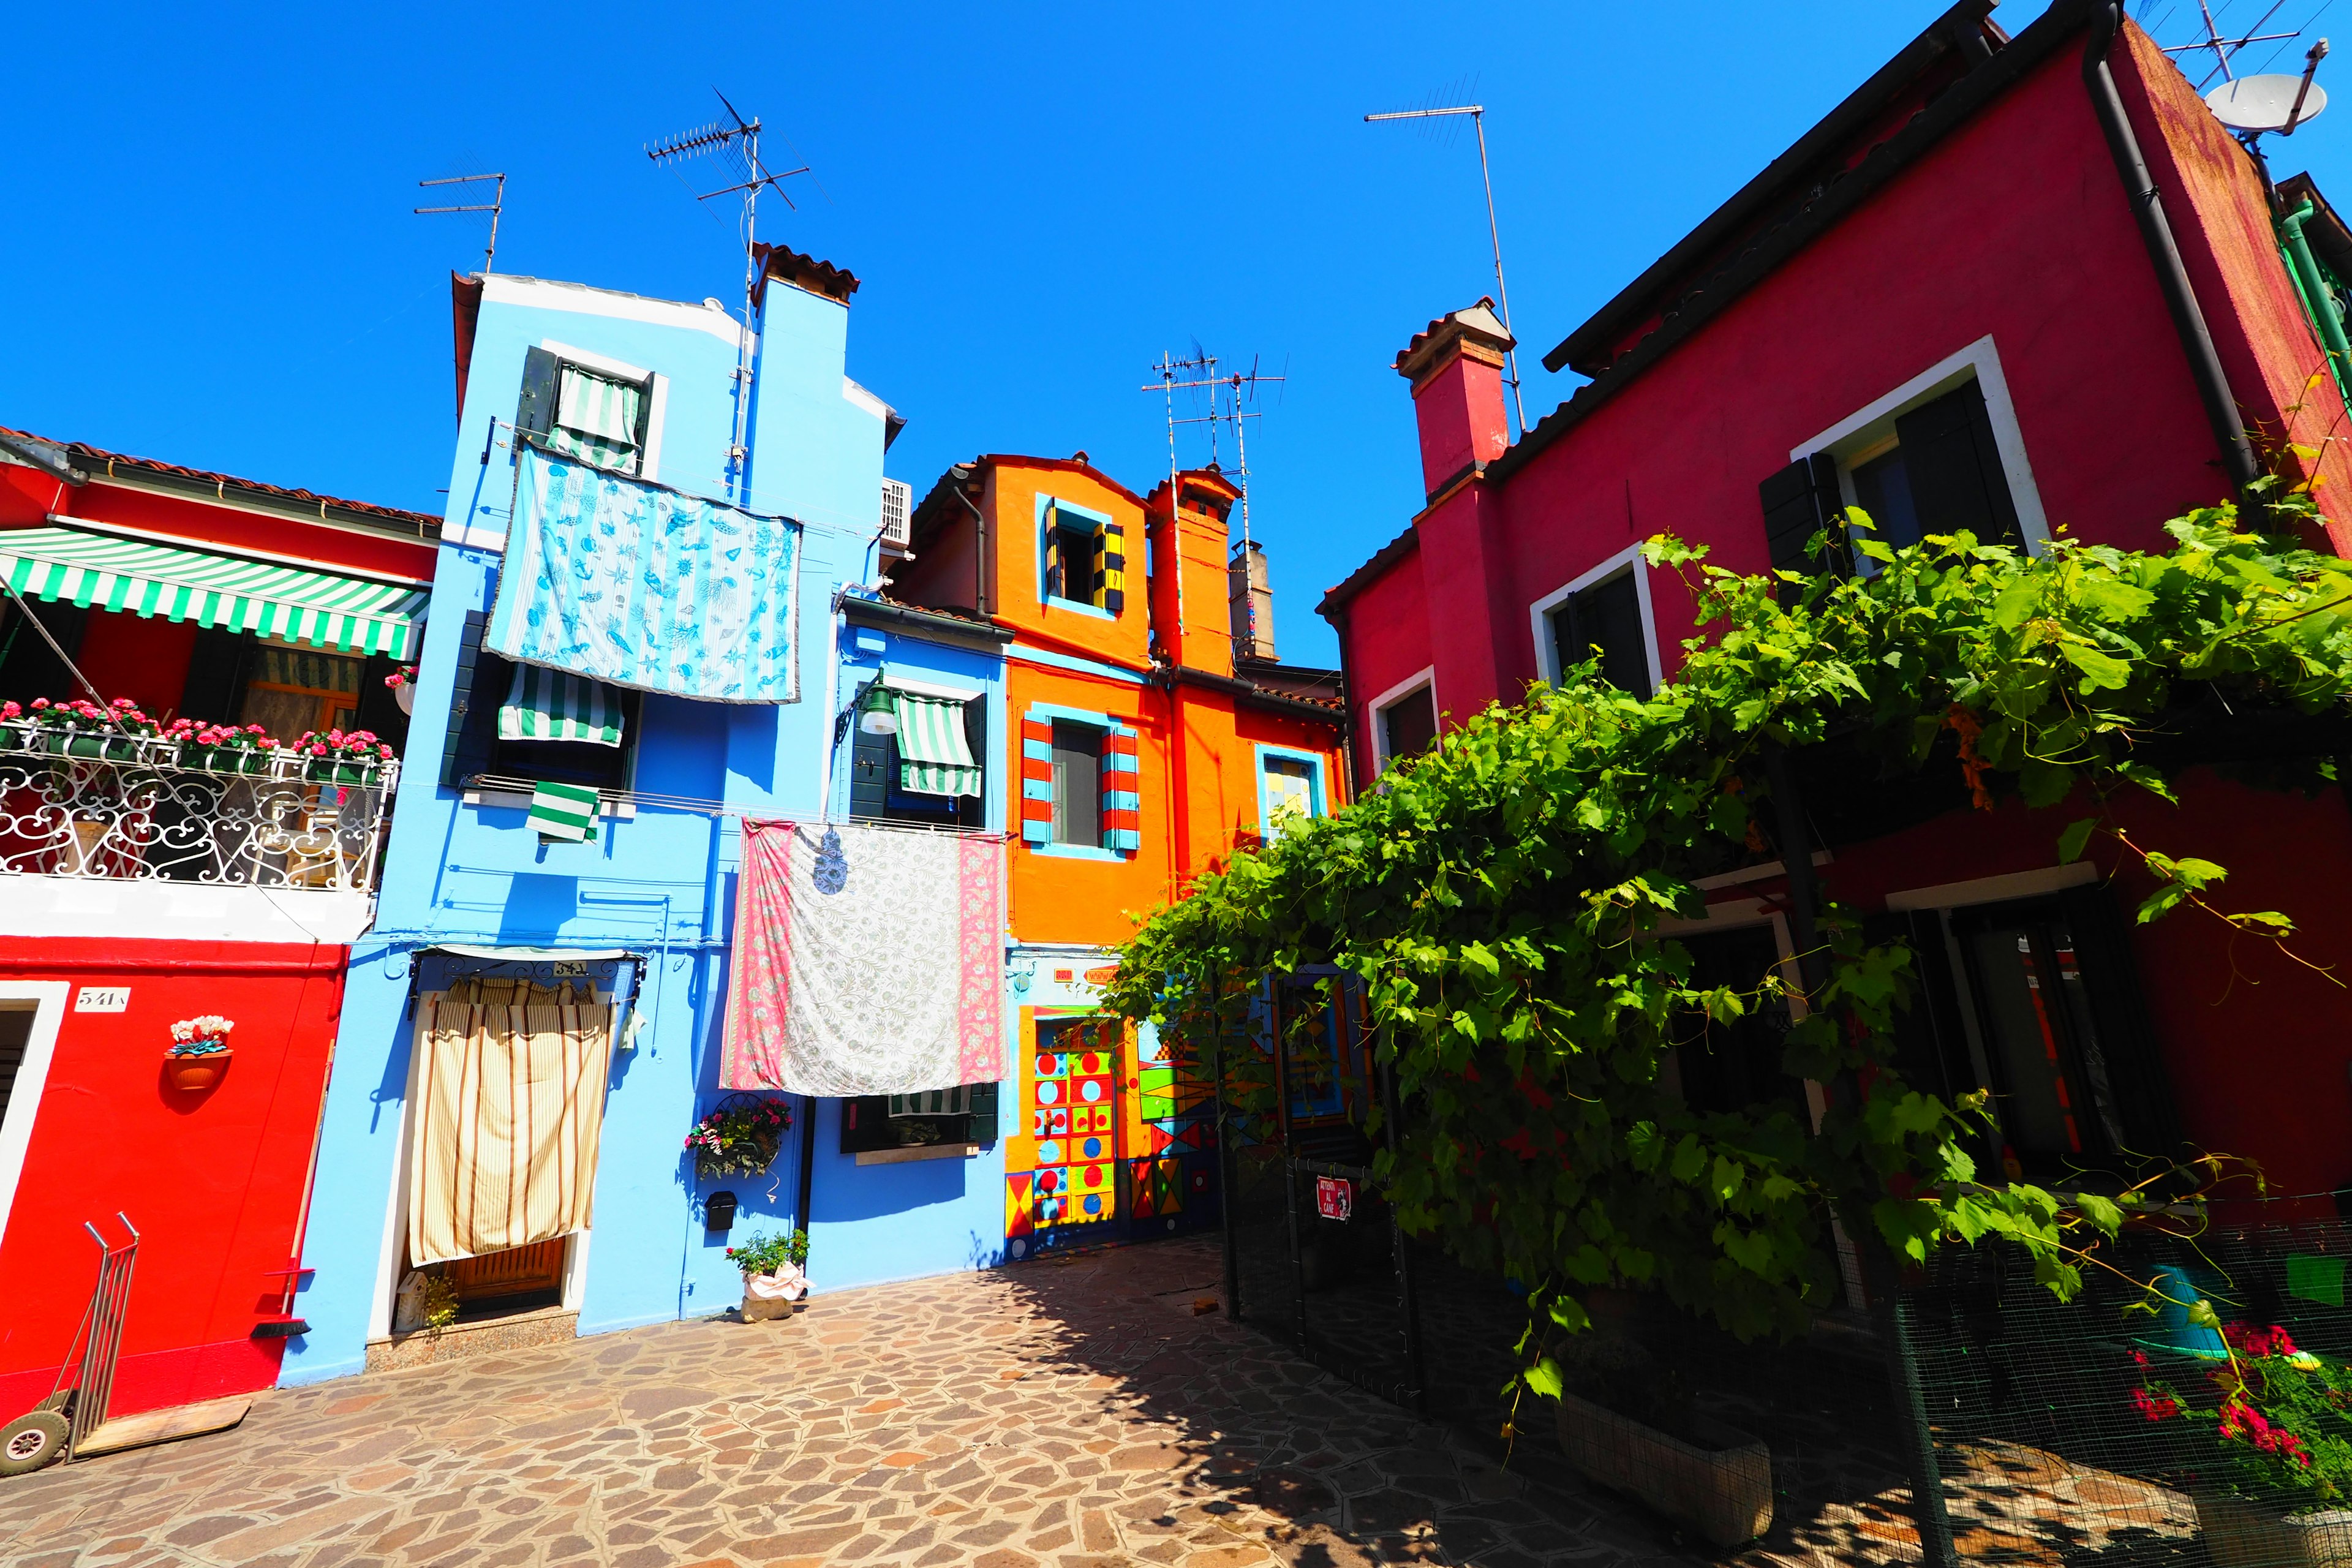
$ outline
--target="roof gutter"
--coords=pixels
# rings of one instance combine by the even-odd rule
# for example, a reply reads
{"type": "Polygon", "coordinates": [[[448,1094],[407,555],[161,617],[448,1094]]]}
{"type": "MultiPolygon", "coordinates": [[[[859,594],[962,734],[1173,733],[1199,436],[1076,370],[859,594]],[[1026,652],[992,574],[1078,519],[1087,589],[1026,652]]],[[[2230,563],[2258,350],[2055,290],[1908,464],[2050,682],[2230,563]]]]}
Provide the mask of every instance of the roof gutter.
{"type": "Polygon", "coordinates": [[[1222,692],[1258,706],[1316,720],[1336,727],[1346,725],[1346,711],[1338,711],[1315,702],[1268,690],[1245,680],[1191,668],[1163,666],[1151,670],[1145,678],[1149,683],[1170,689],[1179,685],[1199,687],[1222,692]]]}
{"type": "Polygon", "coordinates": [[[2151,176],[2107,62],[2122,22],[2121,0],[2105,0],[2094,6],[2083,62],[2084,79],[2178,334],[2233,491],[2243,505],[2261,470],[2238,414],[2236,402],[2181,258],[2158,191],[2151,176]]]}

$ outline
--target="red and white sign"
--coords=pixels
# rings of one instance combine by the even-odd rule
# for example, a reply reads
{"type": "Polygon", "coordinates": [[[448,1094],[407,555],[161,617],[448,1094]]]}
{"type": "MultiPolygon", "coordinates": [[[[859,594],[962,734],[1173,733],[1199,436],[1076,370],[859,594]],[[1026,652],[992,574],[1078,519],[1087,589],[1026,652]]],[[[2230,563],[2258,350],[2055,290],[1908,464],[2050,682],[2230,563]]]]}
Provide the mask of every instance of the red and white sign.
{"type": "Polygon", "coordinates": [[[1323,1218],[1344,1221],[1350,1217],[1352,1204],[1352,1182],[1347,1179],[1328,1176],[1318,1176],[1316,1193],[1318,1213],[1323,1218]]]}

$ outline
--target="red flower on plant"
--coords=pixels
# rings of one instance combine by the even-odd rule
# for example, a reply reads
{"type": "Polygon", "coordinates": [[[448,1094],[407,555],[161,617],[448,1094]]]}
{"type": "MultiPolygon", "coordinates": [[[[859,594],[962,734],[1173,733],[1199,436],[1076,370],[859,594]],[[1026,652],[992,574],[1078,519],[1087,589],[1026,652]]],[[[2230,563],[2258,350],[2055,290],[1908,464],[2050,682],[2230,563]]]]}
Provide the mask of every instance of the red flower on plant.
{"type": "Polygon", "coordinates": [[[2133,1403],[2144,1417],[2150,1422],[2158,1422],[2168,1419],[2179,1414],[2179,1405],[2168,1396],[2151,1394],[2146,1388],[2135,1388],[2132,1393],[2133,1403]]]}

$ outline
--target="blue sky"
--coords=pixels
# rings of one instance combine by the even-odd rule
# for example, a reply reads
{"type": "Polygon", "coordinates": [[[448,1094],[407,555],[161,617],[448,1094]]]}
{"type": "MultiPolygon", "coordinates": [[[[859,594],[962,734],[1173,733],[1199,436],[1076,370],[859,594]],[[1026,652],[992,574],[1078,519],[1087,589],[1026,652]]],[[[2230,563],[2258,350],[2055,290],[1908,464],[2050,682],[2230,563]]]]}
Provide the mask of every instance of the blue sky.
{"type": "MultiPolygon", "coordinates": [[[[1281,653],[1296,662],[1337,658],[1314,600],[1405,524],[1421,498],[1407,386],[1387,367],[1414,330],[1493,285],[1471,139],[1361,121],[1363,112],[1475,94],[1484,103],[1531,418],[1573,390],[1539,355],[1895,51],[1942,8],[1932,0],[1773,5],[670,6],[291,8],[34,8],[9,24],[15,73],[0,117],[16,175],[0,279],[6,317],[0,425],[331,493],[438,512],[454,425],[447,272],[481,264],[475,219],[413,216],[418,178],[497,167],[510,174],[499,268],[685,300],[740,294],[737,241],[642,151],[646,142],[714,117],[713,85],[786,134],[820,179],[791,182],[797,212],[766,203],[763,233],[856,271],[849,371],[911,418],[887,466],[923,491],[946,464],[986,449],[1090,457],[1139,490],[1167,468],[1162,400],[1140,391],[1160,352],[1202,343],[1232,363],[1288,374],[1250,430],[1255,517],[1273,563],[1281,653]]],[[[2345,108],[2273,157],[2352,195],[2345,108]]],[[[2159,37],[2177,42],[2184,0],[2145,0],[2159,37]]],[[[2014,31],[2042,11],[2041,0],[2012,0],[1996,15],[2014,31]]],[[[2293,0],[2278,19],[2293,26],[2329,0],[2293,0]]],[[[1182,436],[1187,462],[1207,457],[1197,426],[1182,436]]]]}

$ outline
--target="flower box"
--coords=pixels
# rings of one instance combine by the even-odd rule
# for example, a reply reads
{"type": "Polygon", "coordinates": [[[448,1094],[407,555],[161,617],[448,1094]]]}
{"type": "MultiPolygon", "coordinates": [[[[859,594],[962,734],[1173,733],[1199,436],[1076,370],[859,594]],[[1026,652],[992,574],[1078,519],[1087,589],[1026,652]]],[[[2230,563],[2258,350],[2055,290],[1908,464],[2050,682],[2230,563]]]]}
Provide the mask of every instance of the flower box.
{"type": "Polygon", "coordinates": [[[2352,1568],[2352,1510],[2332,1510],[2304,1513],[2282,1513],[2276,1502],[2267,1504],[2238,1496],[2210,1492],[2196,1494],[2194,1500],[2207,1551],[2217,1568],[2352,1568]]]}
{"type": "Polygon", "coordinates": [[[165,1063],[166,1075],[174,1089],[184,1092],[201,1092],[215,1088],[225,1076],[233,1058],[233,1052],[225,1047],[218,1050],[192,1055],[173,1054],[167,1056],[165,1063]]]}
{"type": "Polygon", "coordinates": [[[310,782],[333,784],[342,785],[358,785],[373,782],[377,773],[377,765],[370,763],[353,763],[337,759],[310,759],[306,770],[306,777],[310,782]]]}
{"type": "Polygon", "coordinates": [[[1579,1472],[1600,1486],[1632,1495],[1717,1546],[1727,1550],[1762,1535],[1773,1520],[1773,1496],[1769,1450],[1762,1441],[1700,1414],[1691,1416],[1690,1429],[1705,1447],[1646,1426],[1569,1393],[1559,1396],[1559,1432],[1564,1452],[1579,1472]]]}

